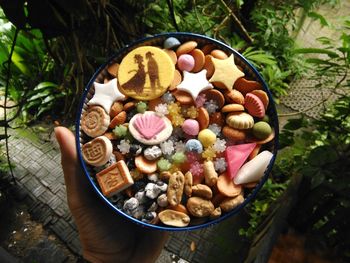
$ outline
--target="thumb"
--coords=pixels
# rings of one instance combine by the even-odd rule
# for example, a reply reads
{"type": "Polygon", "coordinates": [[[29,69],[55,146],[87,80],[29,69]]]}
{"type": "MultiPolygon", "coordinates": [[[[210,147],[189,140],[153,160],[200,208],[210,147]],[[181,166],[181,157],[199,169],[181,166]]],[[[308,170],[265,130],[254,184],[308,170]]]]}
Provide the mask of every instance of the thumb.
{"type": "Polygon", "coordinates": [[[63,170],[67,193],[68,202],[71,208],[74,208],[83,204],[82,200],[86,200],[90,194],[88,190],[90,188],[84,175],[83,174],[78,162],[77,151],[76,149],[75,138],[71,131],[64,127],[55,127],[55,134],[60,147],[61,155],[61,162],[63,170]]]}

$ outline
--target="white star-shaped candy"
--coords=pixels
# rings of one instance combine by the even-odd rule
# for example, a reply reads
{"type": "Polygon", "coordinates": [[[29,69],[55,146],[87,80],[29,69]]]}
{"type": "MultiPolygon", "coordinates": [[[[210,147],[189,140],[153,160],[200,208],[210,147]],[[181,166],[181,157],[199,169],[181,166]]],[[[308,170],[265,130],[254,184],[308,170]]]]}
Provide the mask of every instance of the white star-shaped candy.
{"type": "Polygon", "coordinates": [[[209,82],[206,77],[207,72],[204,68],[203,70],[197,73],[192,73],[185,71],[183,71],[183,80],[177,87],[178,90],[181,90],[190,93],[194,101],[195,101],[200,92],[201,92],[208,89],[212,89],[213,85],[209,83],[209,82]]]}
{"type": "Polygon", "coordinates": [[[114,101],[118,101],[123,100],[127,97],[119,91],[117,82],[117,78],[113,79],[107,83],[103,84],[95,82],[94,81],[95,92],[94,96],[92,98],[88,103],[88,105],[98,105],[103,107],[109,115],[110,109],[114,101]]]}

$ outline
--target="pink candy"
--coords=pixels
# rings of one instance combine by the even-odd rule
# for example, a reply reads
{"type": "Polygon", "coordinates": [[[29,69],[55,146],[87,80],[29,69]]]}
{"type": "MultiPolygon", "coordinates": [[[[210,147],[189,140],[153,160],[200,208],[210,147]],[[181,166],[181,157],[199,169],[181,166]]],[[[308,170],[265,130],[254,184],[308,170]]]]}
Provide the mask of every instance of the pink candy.
{"type": "Polygon", "coordinates": [[[180,55],[177,61],[177,65],[179,70],[183,71],[187,71],[189,72],[194,68],[195,62],[194,58],[191,55],[187,54],[182,54],[184,55],[180,55]]]}
{"type": "Polygon", "coordinates": [[[182,128],[185,133],[191,136],[195,136],[198,135],[199,131],[199,124],[197,120],[191,119],[186,119],[182,125],[182,128]]]}

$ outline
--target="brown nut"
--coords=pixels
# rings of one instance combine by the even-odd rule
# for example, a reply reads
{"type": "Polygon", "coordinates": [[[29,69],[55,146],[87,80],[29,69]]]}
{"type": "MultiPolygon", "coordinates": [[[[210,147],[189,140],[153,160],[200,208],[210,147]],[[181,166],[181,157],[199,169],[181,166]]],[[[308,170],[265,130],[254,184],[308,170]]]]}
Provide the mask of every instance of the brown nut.
{"type": "Polygon", "coordinates": [[[183,227],[187,226],[190,222],[190,218],[187,214],[173,210],[169,209],[166,209],[159,213],[158,216],[161,222],[166,225],[177,227],[183,227]]]}
{"type": "Polygon", "coordinates": [[[185,182],[184,180],[184,193],[187,194],[185,195],[189,197],[193,194],[192,193],[193,177],[191,172],[189,171],[185,173],[184,178],[185,182]]]}
{"type": "Polygon", "coordinates": [[[212,220],[220,217],[222,213],[221,210],[220,206],[219,208],[218,206],[210,215],[210,219],[212,219],[212,220]]]}
{"type": "Polygon", "coordinates": [[[221,208],[223,212],[227,212],[231,210],[239,205],[244,202],[244,197],[241,195],[237,195],[239,196],[227,198],[223,200],[224,201],[220,203],[220,208],[221,208]]]}
{"type": "Polygon", "coordinates": [[[182,197],[184,186],[184,176],[182,172],[181,171],[177,171],[170,176],[168,185],[167,194],[168,201],[170,205],[174,206],[178,204],[180,204],[182,197]]]}
{"type": "Polygon", "coordinates": [[[197,184],[192,187],[192,192],[193,196],[196,196],[201,197],[205,199],[210,200],[212,197],[213,196],[211,188],[209,186],[202,184],[197,184]]]}
{"type": "Polygon", "coordinates": [[[127,115],[125,111],[122,111],[116,115],[112,120],[110,123],[109,128],[113,129],[117,126],[125,123],[127,116],[127,115]]]}
{"type": "Polygon", "coordinates": [[[212,186],[213,186],[217,183],[218,175],[216,171],[215,172],[214,163],[211,161],[205,161],[203,167],[204,172],[205,184],[211,187],[212,186]]]}
{"type": "Polygon", "coordinates": [[[198,197],[192,197],[188,199],[187,204],[186,206],[190,214],[196,217],[206,217],[210,215],[214,210],[215,209],[214,206],[211,201],[198,197]]]}
{"type": "Polygon", "coordinates": [[[114,102],[112,106],[111,105],[110,113],[111,114],[109,114],[111,118],[113,118],[119,113],[123,110],[123,104],[120,102],[114,102]]]}
{"type": "Polygon", "coordinates": [[[168,209],[169,209],[173,210],[187,214],[189,214],[186,207],[184,205],[180,204],[173,206],[168,206],[167,210],[168,209]]]}
{"type": "Polygon", "coordinates": [[[170,178],[171,174],[169,171],[164,171],[160,173],[160,179],[166,182],[168,182],[170,178]]]}

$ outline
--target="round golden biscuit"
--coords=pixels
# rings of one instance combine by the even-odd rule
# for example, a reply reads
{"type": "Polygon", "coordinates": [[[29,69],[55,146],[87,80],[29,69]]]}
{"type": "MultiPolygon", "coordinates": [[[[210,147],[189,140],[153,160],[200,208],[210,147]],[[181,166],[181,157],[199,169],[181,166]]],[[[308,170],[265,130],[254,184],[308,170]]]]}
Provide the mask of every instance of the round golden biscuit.
{"type": "Polygon", "coordinates": [[[228,104],[226,105],[220,110],[224,113],[231,112],[240,111],[244,111],[244,106],[240,104],[228,104]]]}
{"type": "Polygon", "coordinates": [[[174,78],[171,84],[170,85],[169,89],[170,91],[175,90],[177,86],[181,83],[182,79],[182,76],[180,72],[181,71],[175,70],[174,74],[174,78]]]}
{"type": "Polygon", "coordinates": [[[112,76],[114,77],[118,77],[118,73],[119,65],[118,63],[113,63],[109,65],[107,69],[108,73],[112,76]]]}
{"type": "Polygon", "coordinates": [[[198,113],[197,120],[199,124],[200,130],[206,129],[209,125],[209,120],[210,120],[208,112],[204,107],[200,107],[198,110],[198,113]]]}
{"type": "Polygon", "coordinates": [[[219,108],[220,109],[224,106],[225,102],[225,99],[223,94],[219,91],[215,89],[211,89],[203,92],[206,96],[206,98],[209,102],[211,100],[215,101],[219,108]]]}
{"type": "Polygon", "coordinates": [[[227,54],[224,51],[217,49],[213,50],[212,50],[210,54],[215,58],[220,59],[224,59],[228,58],[227,54]]]}
{"type": "Polygon", "coordinates": [[[181,45],[177,48],[176,53],[178,57],[183,54],[187,54],[189,53],[197,47],[198,43],[194,41],[190,41],[186,42],[181,45]]]}
{"type": "Polygon", "coordinates": [[[189,54],[194,58],[195,62],[194,69],[193,67],[192,72],[198,72],[202,70],[205,62],[205,56],[203,52],[199,49],[193,49],[189,54]]]}
{"type": "Polygon", "coordinates": [[[212,61],[212,56],[210,55],[206,55],[205,58],[205,62],[203,67],[207,70],[206,77],[209,78],[212,76],[215,70],[214,65],[212,61]]]}
{"type": "Polygon", "coordinates": [[[144,100],[150,100],[159,97],[165,93],[172,82],[174,77],[175,66],[169,55],[162,50],[162,49],[151,46],[143,46],[133,50],[126,55],[121,62],[119,68],[118,73],[119,89],[123,94],[135,99],[144,100]]]}

